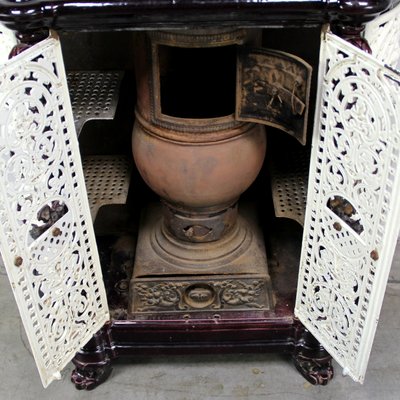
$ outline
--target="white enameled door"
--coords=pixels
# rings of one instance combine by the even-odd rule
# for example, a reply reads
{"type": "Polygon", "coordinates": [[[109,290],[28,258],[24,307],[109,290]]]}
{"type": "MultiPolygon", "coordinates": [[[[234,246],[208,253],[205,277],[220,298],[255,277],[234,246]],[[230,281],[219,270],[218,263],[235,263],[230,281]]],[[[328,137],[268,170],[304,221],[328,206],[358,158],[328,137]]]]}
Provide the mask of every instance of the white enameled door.
{"type": "Polygon", "coordinates": [[[373,56],[393,68],[400,70],[400,4],[395,7],[395,8],[388,12],[383,14],[374,20],[366,24],[365,33],[365,37],[371,48],[373,56]]]}
{"type": "Polygon", "coordinates": [[[60,44],[57,35],[53,34],[47,39],[0,65],[0,249],[23,322],[43,384],[47,386],[52,380],[60,378],[60,372],[76,353],[109,318],[108,308],[85,187],[79,150],[69,98],[60,44]]]}
{"type": "Polygon", "coordinates": [[[372,56],[365,53],[329,32],[323,32],[321,43],[317,104],[313,137],[306,215],[295,313],[301,321],[355,381],[363,381],[384,295],[385,289],[400,226],[400,74],[372,56]]]}

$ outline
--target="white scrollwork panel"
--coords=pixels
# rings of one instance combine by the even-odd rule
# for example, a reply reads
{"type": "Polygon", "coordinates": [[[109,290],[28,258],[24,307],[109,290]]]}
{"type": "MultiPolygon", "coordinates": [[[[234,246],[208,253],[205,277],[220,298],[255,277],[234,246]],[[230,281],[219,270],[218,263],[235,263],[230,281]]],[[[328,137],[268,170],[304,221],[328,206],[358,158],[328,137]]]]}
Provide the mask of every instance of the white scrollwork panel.
{"type": "Polygon", "coordinates": [[[17,43],[17,41],[13,32],[2,24],[0,22],[0,66],[5,63],[8,59],[8,56],[12,49],[17,43]]]}
{"type": "Polygon", "coordinates": [[[44,386],[60,376],[60,372],[76,353],[109,318],[109,314],[87,198],[77,140],[70,103],[59,40],[53,35],[4,64],[0,73],[0,248],[23,321],[44,386]]]}
{"type": "Polygon", "coordinates": [[[365,33],[365,37],[370,45],[374,57],[388,65],[394,68],[400,69],[400,4],[388,12],[383,14],[376,19],[366,24],[365,33]]]}
{"type": "Polygon", "coordinates": [[[382,302],[400,225],[400,75],[373,58],[332,34],[326,33],[322,37],[317,107],[315,120],[303,244],[295,314],[355,381],[363,381],[382,302]]]}

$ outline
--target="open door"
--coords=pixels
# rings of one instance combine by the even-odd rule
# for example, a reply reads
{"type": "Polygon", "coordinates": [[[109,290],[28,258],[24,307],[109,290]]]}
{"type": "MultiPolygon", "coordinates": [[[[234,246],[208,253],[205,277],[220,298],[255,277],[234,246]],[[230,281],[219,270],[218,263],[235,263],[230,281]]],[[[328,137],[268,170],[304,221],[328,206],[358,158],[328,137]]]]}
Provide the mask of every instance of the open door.
{"type": "Polygon", "coordinates": [[[393,8],[392,10],[381,15],[372,21],[366,24],[365,33],[365,37],[370,45],[374,57],[388,65],[399,70],[400,70],[400,4],[393,8]]]}
{"type": "Polygon", "coordinates": [[[327,31],[322,38],[320,57],[318,92],[311,160],[304,234],[295,313],[301,321],[354,380],[363,382],[369,356],[377,324],[400,225],[400,74],[384,66],[381,62],[327,31]]]}
{"type": "Polygon", "coordinates": [[[239,51],[237,69],[236,110],[235,116],[237,120],[254,122],[274,127],[282,130],[297,139],[301,144],[305,145],[306,141],[311,75],[312,67],[299,57],[285,52],[263,48],[244,48],[239,51]]]}
{"type": "Polygon", "coordinates": [[[76,353],[109,318],[107,303],[85,187],[78,145],[69,98],[60,45],[57,37],[51,36],[1,66],[0,81],[0,249],[39,372],[45,388],[52,380],[60,378],[60,372],[76,353]]]}

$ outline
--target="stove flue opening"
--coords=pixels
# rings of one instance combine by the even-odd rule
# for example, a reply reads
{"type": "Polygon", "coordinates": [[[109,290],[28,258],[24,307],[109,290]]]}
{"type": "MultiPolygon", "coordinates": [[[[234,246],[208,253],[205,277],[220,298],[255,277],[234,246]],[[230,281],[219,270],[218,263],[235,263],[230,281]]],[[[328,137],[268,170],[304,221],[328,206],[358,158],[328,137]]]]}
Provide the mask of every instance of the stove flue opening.
{"type": "Polygon", "coordinates": [[[222,117],[233,114],[235,110],[236,72],[236,45],[219,47],[199,48],[192,48],[176,47],[160,45],[158,48],[159,58],[160,100],[162,114],[179,118],[201,119],[222,117]]]}

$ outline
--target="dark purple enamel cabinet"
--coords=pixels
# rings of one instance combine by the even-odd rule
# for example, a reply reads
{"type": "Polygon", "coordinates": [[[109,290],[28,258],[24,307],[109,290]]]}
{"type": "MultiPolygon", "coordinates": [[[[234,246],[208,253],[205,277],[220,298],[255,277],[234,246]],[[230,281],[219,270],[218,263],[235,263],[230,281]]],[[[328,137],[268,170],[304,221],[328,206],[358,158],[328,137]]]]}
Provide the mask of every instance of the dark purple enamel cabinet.
{"type": "Polygon", "coordinates": [[[216,1],[208,0],[200,2],[191,0],[179,1],[150,1],[146,0],[110,1],[77,1],[72,3],[65,1],[9,1],[1,0],[0,5],[1,18],[8,26],[20,31],[36,30],[42,28],[50,28],[58,30],[72,30],[76,31],[122,29],[146,29],[175,28],[193,26],[284,26],[293,25],[302,26],[327,22],[346,23],[356,26],[372,19],[381,13],[394,7],[396,0],[358,2],[354,1],[273,1],[240,1],[226,0],[216,1]]]}

